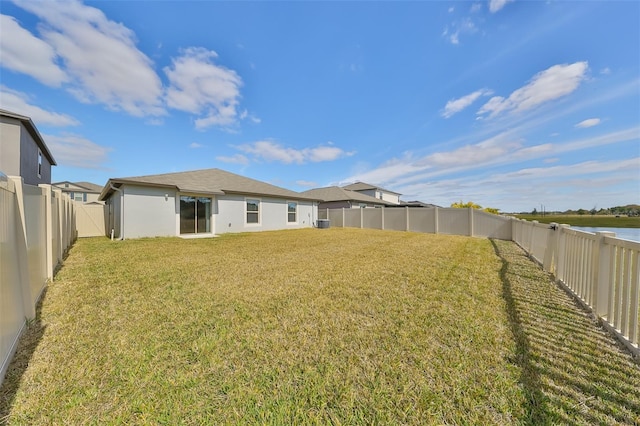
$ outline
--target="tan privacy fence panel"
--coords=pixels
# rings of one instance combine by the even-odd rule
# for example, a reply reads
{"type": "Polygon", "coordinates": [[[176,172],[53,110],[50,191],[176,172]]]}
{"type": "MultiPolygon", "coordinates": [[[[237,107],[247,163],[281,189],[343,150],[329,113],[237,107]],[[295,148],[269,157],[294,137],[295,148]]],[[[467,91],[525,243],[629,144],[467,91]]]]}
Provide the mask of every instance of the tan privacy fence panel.
{"type": "Polygon", "coordinates": [[[107,236],[105,222],[105,206],[101,204],[85,204],[75,203],[77,235],[79,238],[85,237],[107,236]]]}
{"type": "Polygon", "coordinates": [[[52,190],[50,185],[33,186],[24,184],[21,177],[6,177],[0,173],[0,384],[3,379],[27,320],[35,317],[35,307],[43,291],[47,281],[53,279],[54,272],[62,260],[63,255],[76,238],[74,205],[69,198],[58,190],[52,190]]]}

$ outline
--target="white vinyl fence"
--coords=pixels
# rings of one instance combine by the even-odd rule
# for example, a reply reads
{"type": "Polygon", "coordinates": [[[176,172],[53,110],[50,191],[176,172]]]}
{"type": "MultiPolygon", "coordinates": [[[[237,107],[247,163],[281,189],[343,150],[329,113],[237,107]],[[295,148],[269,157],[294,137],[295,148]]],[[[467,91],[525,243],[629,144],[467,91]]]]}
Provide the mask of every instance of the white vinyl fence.
{"type": "Polygon", "coordinates": [[[349,227],[485,237],[514,241],[581,302],[587,308],[593,311],[612,332],[635,354],[640,356],[640,266],[640,243],[616,238],[614,234],[605,232],[592,233],[571,229],[568,225],[544,224],[491,214],[474,209],[405,207],[401,208],[386,208],[324,209],[319,211],[319,219],[329,219],[331,227],[349,227]]]}
{"type": "Polygon", "coordinates": [[[565,225],[550,225],[513,219],[513,240],[528,252],[530,256],[540,263],[545,271],[549,272],[577,298],[582,304],[590,309],[601,319],[604,326],[614,333],[635,355],[640,355],[640,331],[639,327],[640,317],[639,307],[640,303],[640,242],[631,241],[615,238],[615,234],[608,232],[591,233],[573,229],[565,225]]]}
{"type": "Polygon", "coordinates": [[[74,206],[68,196],[48,185],[33,186],[24,184],[20,177],[6,177],[0,173],[0,384],[3,379],[27,320],[35,318],[36,312],[36,305],[45,287],[47,281],[51,280],[66,251],[76,238],[76,232],[74,206]]]}

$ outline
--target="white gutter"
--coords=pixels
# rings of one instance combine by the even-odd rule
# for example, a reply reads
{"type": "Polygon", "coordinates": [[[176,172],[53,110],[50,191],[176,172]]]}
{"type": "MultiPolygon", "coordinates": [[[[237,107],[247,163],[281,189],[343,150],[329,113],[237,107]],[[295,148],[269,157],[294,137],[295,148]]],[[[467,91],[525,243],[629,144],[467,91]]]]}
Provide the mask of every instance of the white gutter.
{"type": "Polygon", "coordinates": [[[120,240],[124,240],[124,192],[123,190],[116,187],[111,183],[110,184],[110,188],[120,193],[121,194],[121,198],[120,221],[121,219],[120,226],[120,240]]]}

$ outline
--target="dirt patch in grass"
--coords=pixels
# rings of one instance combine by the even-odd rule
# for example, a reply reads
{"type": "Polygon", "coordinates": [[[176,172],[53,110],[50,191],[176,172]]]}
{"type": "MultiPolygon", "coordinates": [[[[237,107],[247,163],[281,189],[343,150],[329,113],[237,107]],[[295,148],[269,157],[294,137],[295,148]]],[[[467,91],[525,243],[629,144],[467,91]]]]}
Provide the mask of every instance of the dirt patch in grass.
{"type": "Polygon", "coordinates": [[[207,240],[149,239],[118,242],[86,238],[75,245],[42,304],[37,323],[38,338],[18,349],[28,355],[10,369],[0,394],[1,409],[11,424],[75,424],[79,423],[176,424],[511,424],[566,421],[578,423],[637,421],[640,394],[630,384],[640,382],[639,367],[583,314],[511,243],[463,237],[349,229],[307,230],[230,235],[207,240]]]}

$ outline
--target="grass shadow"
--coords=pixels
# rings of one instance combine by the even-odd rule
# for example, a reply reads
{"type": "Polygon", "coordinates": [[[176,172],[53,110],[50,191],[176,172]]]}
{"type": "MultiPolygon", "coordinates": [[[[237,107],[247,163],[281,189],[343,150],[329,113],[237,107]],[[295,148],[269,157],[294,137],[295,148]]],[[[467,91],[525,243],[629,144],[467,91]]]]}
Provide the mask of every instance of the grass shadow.
{"type": "Polygon", "coordinates": [[[526,424],[533,425],[546,424],[549,417],[546,408],[546,398],[541,390],[540,371],[532,361],[531,347],[529,339],[522,322],[521,316],[513,293],[512,284],[508,275],[509,263],[503,255],[495,241],[491,240],[495,253],[500,258],[502,265],[500,272],[500,276],[502,283],[502,295],[505,301],[510,330],[516,344],[516,356],[513,362],[521,369],[520,382],[523,387],[525,398],[526,424]]]}
{"type": "Polygon", "coordinates": [[[600,324],[592,315],[587,312],[562,288],[558,285],[514,243],[491,240],[495,253],[502,263],[500,273],[509,324],[516,346],[516,358],[514,362],[521,370],[520,380],[525,396],[525,424],[640,424],[640,369],[631,356],[600,324]]]}
{"type": "Polygon", "coordinates": [[[43,290],[36,307],[36,315],[34,319],[27,321],[26,328],[19,340],[17,349],[8,368],[3,382],[0,388],[0,425],[8,424],[10,413],[24,374],[29,366],[31,359],[45,332],[46,326],[42,324],[41,317],[42,308],[48,289],[47,285],[43,290]]]}

